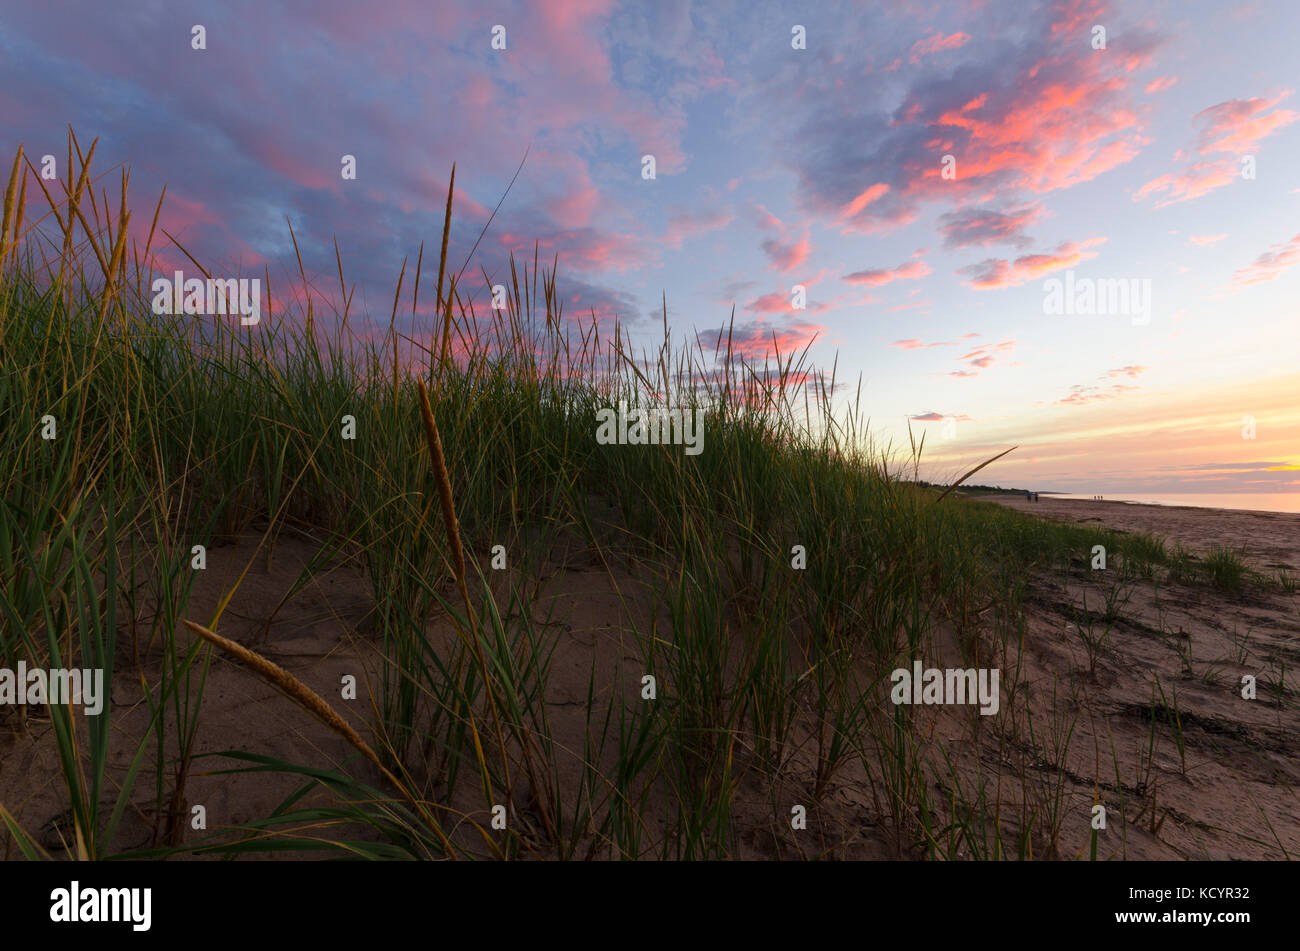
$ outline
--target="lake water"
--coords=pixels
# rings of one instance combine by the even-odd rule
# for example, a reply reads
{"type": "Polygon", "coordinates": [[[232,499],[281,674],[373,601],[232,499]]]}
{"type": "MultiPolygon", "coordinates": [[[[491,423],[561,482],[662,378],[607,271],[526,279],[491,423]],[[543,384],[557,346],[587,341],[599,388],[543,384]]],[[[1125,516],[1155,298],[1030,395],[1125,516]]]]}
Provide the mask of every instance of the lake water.
{"type": "MultiPolygon", "coordinates": [[[[1163,493],[1103,494],[1103,500],[1159,505],[1204,507],[1237,510],[1251,510],[1293,513],[1300,513],[1300,492],[1287,493],[1163,493]]],[[[1085,494],[1057,493],[1041,492],[1054,498],[1091,500],[1094,496],[1085,494]]]]}

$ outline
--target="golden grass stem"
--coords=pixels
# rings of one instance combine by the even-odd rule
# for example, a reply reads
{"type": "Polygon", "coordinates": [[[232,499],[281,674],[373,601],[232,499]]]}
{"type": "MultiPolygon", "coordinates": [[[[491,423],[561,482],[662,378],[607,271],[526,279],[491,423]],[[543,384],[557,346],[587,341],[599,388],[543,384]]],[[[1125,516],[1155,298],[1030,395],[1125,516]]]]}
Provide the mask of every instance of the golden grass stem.
{"type": "Polygon", "coordinates": [[[378,756],[359,734],[321,697],[283,668],[259,654],[186,618],[183,622],[189,630],[235,658],[261,676],[359,751],[423,814],[429,826],[440,840],[449,856],[455,859],[456,854],[449,840],[421,804],[407,789],[404,783],[382,764],[378,756]]]}
{"type": "Polygon", "coordinates": [[[435,319],[442,310],[442,294],[448,245],[455,173],[455,163],[453,163],[450,176],[439,263],[439,269],[437,285],[437,301],[435,305],[435,319]]]}
{"type": "Polygon", "coordinates": [[[441,440],[432,412],[427,390],[423,380],[417,381],[421,415],[426,439],[429,447],[446,530],[452,552],[455,573],[468,616],[472,616],[473,612],[466,583],[466,569],[458,522],[441,440]]]}
{"type": "Polygon", "coordinates": [[[235,658],[281,690],[325,725],[349,742],[398,787],[403,786],[381,762],[377,755],[364,740],[326,701],[283,668],[259,654],[186,618],[184,622],[188,629],[235,658]]]}
{"type": "MultiPolygon", "coordinates": [[[[506,788],[510,791],[511,783],[506,748],[492,682],[492,676],[484,655],[475,620],[476,615],[467,588],[465,560],[449,477],[439,433],[432,411],[427,389],[423,380],[417,380],[417,385],[421,416],[434,470],[446,531],[452,551],[454,569],[459,590],[465,606],[466,616],[472,628],[471,634],[476,660],[480,667],[501,754],[506,788]]],[[[490,788],[476,729],[473,724],[471,714],[471,728],[482,766],[485,794],[490,796],[490,788]]]]}
{"type": "Polygon", "coordinates": [[[11,172],[6,189],[4,198],[2,218],[0,218],[0,264],[2,264],[6,256],[10,224],[13,211],[23,151],[23,147],[20,143],[16,152],[11,172]]]}

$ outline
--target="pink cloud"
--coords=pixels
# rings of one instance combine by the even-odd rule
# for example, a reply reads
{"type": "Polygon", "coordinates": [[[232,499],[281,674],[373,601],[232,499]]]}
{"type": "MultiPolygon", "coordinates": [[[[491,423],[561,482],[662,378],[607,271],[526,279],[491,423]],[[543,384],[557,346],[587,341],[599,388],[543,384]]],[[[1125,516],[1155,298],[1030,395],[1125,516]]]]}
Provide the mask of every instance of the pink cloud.
{"type": "Polygon", "coordinates": [[[1017,286],[1056,270],[1071,267],[1083,261],[1096,257],[1096,253],[1087,249],[1105,242],[1107,238],[1097,237],[1081,242],[1063,242],[1052,252],[1022,256],[1012,261],[1001,259],[988,259],[982,262],[962,268],[956,273],[970,276],[967,286],[982,290],[1017,286]]]}
{"type": "Polygon", "coordinates": [[[1149,367],[1142,365],[1130,365],[1108,371],[1106,375],[1107,378],[1114,378],[1124,376],[1131,378],[1136,378],[1146,371],[1149,367]]]}
{"type": "Polygon", "coordinates": [[[1263,253],[1250,265],[1233,273],[1232,286],[1242,287],[1274,280],[1300,262],[1300,233],[1288,241],[1272,246],[1269,251],[1263,253]]]}
{"type": "Polygon", "coordinates": [[[219,217],[201,201],[188,199],[179,194],[175,189],[169,189],[163,199],[162,209],[159,213],[159,226],[156,239],[161,237],[164,229],[178,238],[182,238],[196,227],[205,226],[215,226],[219,224],[219,217]]]}
{"type": "Polygon", "coordinates": [[[1066,0],[1054,4],[1053,11],[1057,18],[1052,22],[1050,30],[1054,36],[1075,32],[1097,22],[1097,18],[1105,12],[1105,4],[1100,0],[1066,0]]]}
{"type": "Polygon", "coordinates": [[[1229,236],[1226,233],[1213,235],[1192,235],[1189,239],[1190,243],[1202,247],[1212,246],[1222,240],[1229,236]]]}
{"type": "Polygon", "coordinates": [[[781,313],[793,311],[790,294],[783,292],[773,292],[756,298],[745,305],[745,309],[762,313],[781,313]]]}
{"type": "Polygon", "coordinates": [[[1195,163],[1180,173],[1167,173],[1144,184],[1134,195],[1134,201],[1139,201],[1158,193],[1166,196],[1153,207],[1160,208],[1197,198],[1235,181],[1238,176],[1237,166],[1231,159],[1219,162],[1207,162],[1195,163]]]}
{"type": "Polygon", "coordinates": [[[1026,245],[1030,242],[1023,232],[1026,228],[1040,219],[1045,211],[1043,205],[1040,203],[1010,208],[1003,212],[989,209],[963,209],[943,215],[940,219],[940,229],[945,238],[945,247],[950,249],[981,245],[985,246],[1000,243],[1026,245]]]}
{"type": "Polygon", "coordinates": [[[969,35],[962,32],[956,32],[946,37],[939,33],[917,42],[911,48],[909,62],[917,65],[923,57],[934,53],[959,48],[969,41],[969,35]]]}
{"type": "Polygon", "coordinates": [[[1275,108],[1290,92],[1285,92],[1270,100],[1258,98],[1229,100],[1204,109],[1193,117],[1193,121],[1201,125],[1197,150],[1202,156],[1226,152],[1231,158],[1193,162],[1181,171],[1162,175],[1144,184],[1134,195],[1135,202],[1159,194],[1163,198],[1154,207],[1159,208],[1201,197],[1236,180],[1239,174],[1238,164],[1240,156],[1254,150],[1265,137],[1300,118],[1300,114],[1289,110],[1275,108]]]}
{"type": "Polygon", "coordinates": [[[621,271],[640,268],[647,263],[648,256],[642,242],[631,235],[586,228],[554,232],[546,236],[529,239],[522,235],[504,231],[497,240],[504,249],[531,254],[535,245],[544,253],[557,254],[560,263],[579,270],[602,270],[611,269],[621,271]]]}
{"type": "Polygon", "coordinates": [[[673,210],[668,219],[663,242],[675,248],[681,248],[683,241],[727,226],[735,218],[731,212],[722,208],[704,209],[688,209],[681,208],[673,210]]]}
{"type": "Polygon", "coordinates": [[[1174,76],[1161,76],[1153,79],[1146,84],[1144,91],[1148,94],[1153,94],[1161,92],[1170,88],[1178,82],[1178,77],[1174,76]]]}
{"type": "Polygon", "coordinates": [[[924,262],[919,260],[912,260],[895,268],[871,269],[854,272],[843,276],[842,280],[851,283],[860,284],[870,287],[878,287],[896,280],[919,279],[932,273],[932,269],[924,262]]]}
{"type": "MultiPolygon", "coordinates": [[[[917,339],[912,338],[892,342],[890,345],[902,349],[920,349],[954,345],[955,341],[940,341],[927,343],[917,339]]],[[[957,341],[975,338],[980,335],[976,333],[969,333],[956,338],[957,341]]]]}
{"type": "MultiPolygon", "coordinates": [[[[744,306],[746,310],[762,313],[786,313],[794,310],[790,290],[779,290],[756,298],[744,306]]],[[[817,273],[798,282],[806,290],[811,288],[822,280],[828,273],[827,269],[821,269],[817,273]]],[[[807,312],[812,313],[820,313],[830,309],[837,303],[837,301],[818,303],[807,302],[807,312]]]]}
{"type": "Polygon", "coordinates": [[[864,208],[890,191],[890,185],[883,183],[875,183],[864,190],[845,206],[841,213],[841,219],[849,219],[854,217],[864,208]]]}
{"type": "Polygon", "coordinates": [[[1263,115],[1289,95],[1289,90],[1269,101],[1257,97],[1245,100],[1229,100],[1201,111],[1194,118],[1205,122],[1200,137],[1199,151],[1203,154],[1222,152],[1237,154],[1249,152],[1263,139],[1278,129],[1295,121],[1300,115],[1293,111],[1282,109],[1263,115]]]}
{"type": "MultiPolygon", "coordinates": [[[[1091,56],[1071,61],[1061,58],[1042,60],[1028,69],[1014,95],[1007,92],[995,99],[986,92],[942,114],[927,124],[936,131],[961,130],[966,134],[965,144],[953,150],[958,157],[956,182],[970,185],[995,176],[1010,186],[1041,193],[1085,182],[1136,157],[1144,141],[1138,134],[1138,115],[1117,98],[1127,88],[1125,79],[1104,75],[1101,63],[1091,56]]],[[[955,184],[944,180],[938,163],[929,163],[909,185],[908,192],[932,192],[955,184]]]]}
{"type": "Polygon", "coordinates": [[[1127,393],[1142,389],[1138,386],[1123,384],[1113,384],[1106,388],[1092,386],[1078,385],[1072,386],[1068,395],[1062,399],[1054,402],[1058,405],[1079,405],[1116,399],[1127,393]]]}
{"type": "MultiPolygon", "coordinates": [[[[779,352],[783,357],[804,349],[814,337],[825,334],[826,328],[818,324],[804,323],[792,323],[782,327],[776,327],[760,319],[731,328],[730,346],[733,356],[739,356],[750,362],[760,361],[779,352]]],[[[727,327],[721,330],[719,349],[725,352],[728,346],[727,327]]]]}
{"type": "Polygon", "coordinates": [[[1016,340],[1008,339],[993,345],[987,345],[979,347],[955,359],[959,361],[964,361],[968,366],[976,368],[975,370],[964,370],[951,371],[949,375],[958,378],[968,378],[978,375],[977,370],[986,369],[997,361],[1003,354],[1013,351],[1016,345],[1016,340]]]}
{"type": "Polygon", "coordinates": [[[757,203],[752,203],[751,206],[754,212],[756,226],[762,229],[769,230],[775,230],[783,232],[785,227],[783,222],[766,208],[763,204],[757,203]]]}
{"type": "Polygon", "coordinates": [[[789,271],[802,265],[808,258],[811,248],[810,239],[806,236],[796,242],[790,243],[769,239],[762,242],[762,248],[771,261],[771,266],[780,271],[789,271]]]}
{"type": "MultiPolygon", "coordinates": [[[[251,138],[245,143],[254,158],[266,167],[278,173],[286,179],[306,188],[323,190],[339,193],[342,181],[339,171],[341,164],[327,168],[314,158],[299,158],[289,153],[278,141],[268,138],[251,138]]],[[[363,158],[358,156],[358,165],[363,158]]]]}

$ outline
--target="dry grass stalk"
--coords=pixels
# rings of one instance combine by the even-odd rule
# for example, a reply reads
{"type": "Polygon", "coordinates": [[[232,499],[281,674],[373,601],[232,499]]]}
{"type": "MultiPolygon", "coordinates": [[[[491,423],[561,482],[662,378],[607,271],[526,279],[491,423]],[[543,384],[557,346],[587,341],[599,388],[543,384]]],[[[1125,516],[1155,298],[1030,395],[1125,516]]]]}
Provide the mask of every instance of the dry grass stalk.
{"type": "Polygon", "coordinates": [[[20,173],[21,181],[17,207],[12,227],[12,241],[10,245],[10,251],[16,258],[18,241],[21,234],[25,211],[27,177],[25,173],[20,173]]]}
{"type": "Polygon", "coordinates": [[[450,857],[456,858],[454,849],[434,820],[394,774],[384,766],[377,755],[358,733],[321,697],[283,668],[259,654],[186,618],[184,622],[189,630],[231,655],[268,681],[321,722],[346,740],[372,763],[388,781],[401,791],[422,814],[443,845],[450,857]]]}
{"type": "Polygon", "coordinates": [[[20,143],[17,150],[4,198],[2,219],[0,219],[0,264],[5,260],[8,243],[8,238],[22,158],[23,147],[20,143]]]}
{"type": "Polygon", "coordinates": [[[427,389],[422,379],[417,382],[421,414],[426,438],[430,451],[447,534],[452,551],[455,574],[469,617],[473,614],[466,583],[466,567],[452,492],[439,433],[432,412],[427,389]]]}
{"type": "Polygon", "coordinates": [[[364,740],[326,701],[283,668],[257,653],[188,619],[183,621],[188,629],[239,660],[282,691],[319,720],[354,746],[388,778],[398,786],[402,785],[382,764],[377,755],[364,740]]]}
{"type": "MultiPolygon", "coordinates": [[[[452,551],[457,582],[466,610],[466,617],[472,627],[472,645],[481,671],[501,755],[507,789],[511,788],[510,774],[503,731],[492,684],[491,672],[484,655],[467,586],[465,560],[450,482],[440,437],[432,411],[426,387],[422,379],[417,384],[421,415],[433,465],[446,531],[452,551]]],[[[482,761],[482,752],[476,728],[471,717],[471,730],[482,761]]],[[[481,763],[485,794],[491,794],[485,765],[481,763]]]]}

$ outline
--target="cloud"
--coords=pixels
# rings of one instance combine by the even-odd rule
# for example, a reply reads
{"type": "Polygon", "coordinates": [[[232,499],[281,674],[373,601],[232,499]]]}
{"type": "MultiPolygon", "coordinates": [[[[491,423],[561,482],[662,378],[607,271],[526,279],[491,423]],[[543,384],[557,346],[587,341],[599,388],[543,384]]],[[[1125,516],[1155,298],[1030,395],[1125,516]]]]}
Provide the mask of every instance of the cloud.
{"type": "Polygon", "coordinates": [[[1050,26],[1050,31],[1053,36],[1074,34],[1096,22],[1106,9],[1105,3],[1100,0],[1065,0],[1053,4],[1052,12],[1054,18],[1050,26]]]}
{"type": "Polygon", "coordinates": [[[966,414],[955,415],[947,414],[941,414],[933,411],[929,411],[925,413],[908,415],[907,419],[915,421],[943,421],[952,420],[958,422],[967,421],[971,421],[972,417],[966,414]]]}
{"type": "MultiPolygon", "coordinates": [[[[982,8],[980,42],[969,42],[944,54],[957,60],[949,71],[918,69],[884,78],[877,71],[827,69],[828,62],[793,64],[776,71],[773,79],[754,88],[746,102],[758,121],[778,131],[788,144],[779,157],[796,176],[799,202],[809,211],[837,222],[845,233],[883,234],[918,219],[924,206],[932,204],[955,206],[976,200],[1023,200],[1022,194],[1039,195],[1090,181],[1132,160],[1147,143],[1133,95],[1140,90],[1127,67],[1159,46],[1160,38],[1134,28],[1125,32],[1126,55],[1092,52],[1086,37],[1056,29],[1078,10],[1075,4],[1033,4],[1001,9],[982,8]],[[942,156],[955,156],[955,177],[943,177],[942,156]]],[[[917,54],[949,37],[947,32],[916,49],[917,54]]],[[[861,36],[845,38],[844,45],[863,42],[861,36]]],[[[888,62],[877,47],[873,62],[888,62]]]]}
{"type": "Polygon", "coordinates": [[[1000,211],[989,209],[962,209],[945,214],[939,219],[940,229],[945,238],[944,245],[947,250],[975,246],[985,246],[1002,243],[1023,247],[1031,243],[1023,230],[1041,218],[1044,210],[1041,202],[1000,211]]]}
{"type": "Polygon", "coordinates": [[[951,341],[939,341],[927,343],[915,338],[894,341],[889,345],[902,349],[921,349],[953,345],[958,341],[979,337],[980,335],[976,333],[968,333],[951,341]]]}
{"type": "Polygon", "coordinates": [[[1144,88],[1144,92],[1148,94],[1155,94],[1166,90],[1175,85],[1178,81],[1178,77],[1174,76],[1161,76],[1155,78],[1148,82],[1144,88]]]}
{"type": "Polygon", "coordinates": [[[1213,473],[1217,474],[1239,472],[1255,473],[1275,471],[1293,471],[1300,467],[1285,461],[1272,460],[1268,461],[1206,462],[1175,466],[1163,466],[1160,471],[1177,472],[1213,473]]]}
{"type": "Polygon", "coordinates": [[[1153,207],[1159,208],[1197,198],[1217,189],[1233,183],[1239,177],[1236,162],[1230,159],[1216,162],[1195,162],[1179,173],[1167,173],[1143,184],[1134,195],[1134,200],[1139,201],[1159,192],[1166,196],[1153,207]]]}
{"type": "Polygon", "coordinates": [[[783,358],[802,350],[817,336],[825,334],[827,328],[818,324],[803,322],[792,322],[779,327],[761,319],[729,326],[725,325],[699,334],[703,346],[713,345],[719,351],[719,359],[723,359],[728,349],[728,334],[730,328],[730,346],[733,357],[738,356],[750,362],[760,361],[769,356],[775,356],[778,350],[783,358]]]}
{"type": "Polygon", "coordinates": [[[734,215],[722,207],[693,209],[685,208],[674,208],[668,217],[663,242],[679,250],[685,240],[725,227],[733,221],[734,215]]]}
{"type": "Polygon", "coordinates": [[[1300,233],[1286,242],[1274,245],[1267,251],[1258,256],[1253,263],[1234,272],[1231,284],[1238,288],[1274,280],[1300,262],[1300,233]]]}
{"type": "Polygon", "coordinates": [[[761,203],[751,202],[749,206],[754,216],[755,226],[765,230],[772,230],[784,232],[785,228],[784,223],[761,203]]]}
{"type": "Polygon", "coordinates": [[[1148,369],[1149,367],[1142,365],[1131,365],[1107,371],[1106,378],[1113,378],[1125,376],[1135,379],[1148,369]]]}
{"type": "Polygon", "coordinates": [[[773,267],[782,272],[789,271],[802,265],[807,259],[811,249],[809,237],[805,236],[796,242],[783,242],[776,239],[768,239],[763,241],[761,247],[768,257],[773,267]]]}
{"type": "MultiPolygon", "coordinates": [[[[755,298],[745,305],[744,309],[761,313],[784,313],[797,312],[792,300],[793,288],[784,288],[755,298]]],[[[823,313],[845,303],[849,294],[841,294],[833,297],[828,301],[815,302],[810,299],[806,300],[805,307],[800,310],[809,314],[823,313]]],[[[817,273],[798,281],[796,285],[809,290],[829,275],[829,269],[823,267],[817,273]]],[[[847,300],[848,305],[863,305],[875,302],[867,297],[859,300],[847,300]]]]}
{"type": "Polygon", "coordinates": [[[576,278],[572,274],[562,277],[561,286],[557,287],[562,307],[562,316],[588,321],[594,316],[597,321],[608,322],[617,317],[626,322],[640,311],[637,299],[626,292],[589,283],[576,278]]]}
{"type": "Polygon", "coordinates": [[[1193,118],[1202,122],[1203,127],[1199,136],[1199,150],[1203,155],[1218,152],[1238,155],[1252,151],[1262,139],[1299,118],[1300,114],[1286,109],[1279,109],[1265,115],[1291,93],[1287,91],[1270,100],[1258,98],[1229,100],[1204,109],[1193,118]]]}
{"type": "Polygon", "coordinates": [[[870,287],[878,287],[896,280],[917,279],[924,277],[932,273],[932,269],[924,262],[919,260],[912,260],[895,268],[871,269],[859,271],[844,275],[841,279],[847,282],[864,285],[870,287]]]}
{"type": "Polygon", "coordinates": [[[778,291],[762,295],[752,300],[745,305],[745,310],[763,313],[783,313],[793,311],[790,295],[786,292],[778,291]]]}
{"type": "Polygon", "coordinates": [[[498,236],[496,243],[502,248],[522,256],[531,256],[535,246],[542,257],[558,256],[558,262],[572,270],[605,272],[611,269],[621,271],[640,269],[650,262],[651,254],[646,245],[634,235],[611,232],[592,228],[581,228],[565,230],[555,229],[547,218],[542,217],[522,226],[518,230],[504,231],[498,236]]]}
{"type": "Polygon", "coordinates": [[[1226,233],[1214,235],[1192,235],[1189,239],[1190,243],[1201,247],[1212,246],[1229,236],[1226,233]]]}
{"type": "Polygon", "coordinates": [[[963,369],[949,372],[949,375],[958,378],[968,378],[978,375],[978,371],[992,366],[1001,356],[1014,350],[1017,342],[1011,338],[995,344],[982,346],[954,359],[958,361],[964,361],[969,366],[977,369],[971,370],[963,369]]]}
{"type": "Polygon", "coordinates": [[[1019,257],[1013,261],[992,258],[959,269],[956,274],[969,276],[967,285],[978,290],[994,289],[1020,285],[1056,270],[1071,267],[1083,261],[1096,257],[1096,253],[1087,249],[1107,241],[1103,236],[1079,242],[1062,242],[1054,251],[1019,257]]]}
{"type": "Polygon", "coordinates": [[[741,292],[757,286],[758,282],[751,279],[742,279],[737,275],[729,278],[722,283],[714,295],[717,300],[728,307],[740,296],[741,292]]]}
{"type": "Polygon", "coordinates": [[[898,312],[913,309],[923,309],[933,306],[933,301],[929,300],[917,300],[894,305],[888,308],[888,312],[898,312]]]}
{"type": "Polygon", "coordinates": [[[1143,184],[1133,196],[1136,202],[1158,194],[1163,198],[1153,207],[1160,208],[1198,198],[1236,181],[1239,175],[1238,163],[1242,155],[1253,152],[1264,138],[1300,117],[1297,112],[1274,108],[1289,95],[1289,90],[1270,100],[1258,98],[1228,100],[1202,110],[1193,117],[1193,123],[1200,125],[1196,148],[1201,157],[1225,153],[1231,157],[1192,161],[1180,171],[1164,174],[1143,184]]]}
{"type": "Polygon", "coordinates": [[[970,38],[968,34],[961,32],[957,32],[945,37],[941,33],[937,33],[925,39],[916,42],[911,48],[909,62],[915,65],[919,63],[924,56],[943,51],[956,49],[968,42],[970,38]]]}
{"type": "Polygon", "coordinates": [[[1113,384],[1108,387],[1102,387],[1079,385],[1072,386],[1069,393],[1065,398],[1055,401],[1057,405],[1080,405],[1116,399],[1130,392],[1142,389],[1138,386],[1123,384],[1113,384]]]}
{"type": "Polygon", "coordinates": [[[890,190],[890,185],[879,182],[869,186],[853,198],[841,211],[840,216],[841,220],[851,219],[871,203],[887,194],[890,190]]]}
{"type": "MultiPolygon", "coordinates": [[[[448,256],[452,269],[464,262],[527,147],[526,165],[468,267],[502,273],[510,249],[542,246],[573,269],[620,270],[653,265],[661,254],[627,189],[611,188],[608,155],[655,153],[661,178],[685,168],[690,158],[682,148],[687,100],[727,81],[705,31],[692,30],[690,7],[668,2],[637,12],[647,29],[618,29],[616,21],[628,11],[604,0],[507,2],[495,13],[470,0],[425,5],[413,0],[389,0],[370,9],[322,0],[312,4],[220,4],[205,21],[209,37],[243,37],[222,83],[215,87],[202,69],[179,69],[168,56],[122,57],[122,49],[177,50],[173,22],[138,10],[123,14],[97,3],[70,2],[65,10],[80,26],[74,42],[56,19],[16,10],[5,15],[5,54],[0,63],[0,113],[22,122],[15,139],[46,142],[55,129],[43,115],[102,135],[95,164],[101,173],[132,156],[132,194],[147,208],[170,180],[162,221],[208,267],[230,256],[298,269],[284,219],[292,218],[308,278],[337,286],[332,236],[337,233],[347,282],[356,288],[352,319],[367,311],[387,324],[397,268],[405,255],[413,264],[421,239],[437,248],[449,168],[459,163],[448,256]],[[637,81],[625,70],[640,50],[653,58],[650,81],[637,81]],[[509,52],[489,50],[489,28],[498,21],[509,25],[509,52]],[[345,182],[339,175],[339,155],[355,154],[359,177],[345,182]],[[32,111],[8,110],[8,91],[22,89],[32,111]],[[216,222],[202,221],[200,209],[218,210],[216,222]],[[447,110],[452,99],[467,108],[447,110]]],[[[169,251],[159,234],[154,251],[169,251]]],[[[183,56],[202,60],[183,43],[183,56]]]]}

